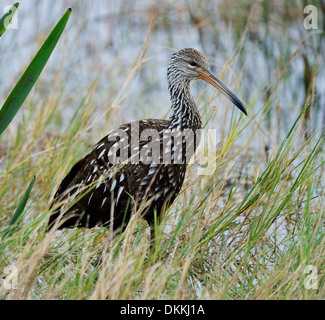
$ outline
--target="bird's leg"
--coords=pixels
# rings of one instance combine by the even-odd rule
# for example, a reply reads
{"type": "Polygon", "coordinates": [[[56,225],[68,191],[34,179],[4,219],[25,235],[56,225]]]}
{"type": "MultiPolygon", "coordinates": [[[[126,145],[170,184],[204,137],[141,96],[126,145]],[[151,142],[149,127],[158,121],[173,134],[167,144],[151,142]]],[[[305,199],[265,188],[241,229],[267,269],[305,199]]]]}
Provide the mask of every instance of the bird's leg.
{"type": "Polygon", "coordinates": [[[94,266],[96,268],[99,270],[100,270],[103,264],[104,258],[104,253],[105,255],[104,251],[107,249],[107,245],[104,245],[103,249],[100,250],[102,251],[100,251],[95,259],[94,266]]]}
{"type": "Polygon", "coordinates": [[[95,259],[94,263],[94,267],[98,269],[100,269],[101,266],[103,262],[103,252],[101,251],[97,256],[95,259]]]}

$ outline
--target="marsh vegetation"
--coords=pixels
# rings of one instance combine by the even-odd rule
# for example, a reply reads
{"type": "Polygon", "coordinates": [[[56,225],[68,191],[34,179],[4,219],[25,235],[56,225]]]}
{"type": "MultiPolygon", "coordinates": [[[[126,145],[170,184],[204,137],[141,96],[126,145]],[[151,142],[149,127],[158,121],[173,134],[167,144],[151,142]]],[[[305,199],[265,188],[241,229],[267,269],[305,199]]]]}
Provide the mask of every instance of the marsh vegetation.
{"type": "Polygon", "coordinates": [[[0,106],[4,102],[10,91],[56,21],[68,7],[72,8],[71,18],[51,58],[18,114],[0,138],[0,275],[4,278],[6,266],[15,266],[18,271],[16,289],[8,290],[0,283],[1,299],[320,299],[324,299],[325,221],[324,198],[325,50],[324,32],[325,28],[324,9],[319,1],[314,4],[318,9],[318,30],[304,29],[303,1],[222,1],[158,1],[94,1],[65,1],[54,7],[50,1],[29,1],[19,7],[18,30],[8,30],[0,40],[0,106]],[[44,233],[50,212],[49,205],[59,183],[74,163],[89,151],[111,129],[131,120],[145,118],[168,118],[170,104],[167,90],[166,69],[171,52],[186,47],[195,47],[208,58],[212,70],[244,102],[249,117],[244,117],[220,94],[204,83],[194,82],[192,92],[203,118],[204,128],[217,129],[216,168],[212,175],[198,175],[195,164],[188,167],[186,180],[181,193],[172,207],[166,214],[158,231],[158,239],[154,252],[149,252],[149,233],[146,223],[134,216],[125,233],[108,242],[109,233],[105,228],[64,230],[51,234],[44,233]],[[34,175],[36,179],[20,221],[13,227],[8,223],[34,175]],[[98,270],[95,259],[104,248],[103,266],[98,270]],[[310,277],[310,270],[314,270],[317,277],[310,277]]]}

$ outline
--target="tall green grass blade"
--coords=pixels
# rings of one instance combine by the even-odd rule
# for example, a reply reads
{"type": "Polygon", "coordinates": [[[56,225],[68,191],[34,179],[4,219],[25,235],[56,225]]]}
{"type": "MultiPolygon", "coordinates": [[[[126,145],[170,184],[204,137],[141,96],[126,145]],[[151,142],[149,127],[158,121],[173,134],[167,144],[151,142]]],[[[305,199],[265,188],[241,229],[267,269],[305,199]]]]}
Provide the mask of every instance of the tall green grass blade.
{"type": "Polygon", "coordinates": [[[18,206],[10,221],[9,220],[9,225],[12,226],[18,221],[22,214],[27,202],[29,196],[34,183],[36,178],[35,174],[29,185],[18,206]]]}
{"type": "MultiPolygon", "coordinates": [[[[18,206],[12,217],[9,222],[9,228],[2,234],[1,239],[2,241],[12,234],[14,229],[14,226],[21,220],[23,211],[24,211],[27,201],[36,178],[35,174],[33,178],[31,181],[18,206]]],[[[0,251],[3,247],[5,243],[3,242],[0,247],[0,251]]]]}
{"type": "Polygon", "coordinates": [[[65,27],[71,13],[71,9],[68,9],[61,19],[57,24],[40,49],[20,79],[17,84],[8,97],[0,111],[0,135],[5,130],[12,120],[25,100],[35,83],[43,69],[56,45],[65,27]]]}
{"type": "Polygon", "coordinates": [[[8,26],[8,25],[11,21],[19,5],[19,3],[15,3],[9,10],[8,12],[3,15],[0,19],[0,38],[2,35],[6,30],[8,26]]]}

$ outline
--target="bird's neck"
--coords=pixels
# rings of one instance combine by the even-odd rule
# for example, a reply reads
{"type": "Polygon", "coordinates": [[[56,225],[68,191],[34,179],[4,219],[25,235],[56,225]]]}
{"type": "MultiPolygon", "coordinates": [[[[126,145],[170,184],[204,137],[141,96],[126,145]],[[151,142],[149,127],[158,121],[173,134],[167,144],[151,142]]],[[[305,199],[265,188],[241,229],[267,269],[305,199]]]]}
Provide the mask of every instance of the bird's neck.
{"type": "Polygon", "coordinates": [[[185,83],[169,85],[169,91],[171,99],[171,108],[170,123],[171,127],[175,127],[181,129],[190,129],[194,130],[202,128],[202,124],[201,117],[195,102],[190,92],[189,81],[185,83]]]}

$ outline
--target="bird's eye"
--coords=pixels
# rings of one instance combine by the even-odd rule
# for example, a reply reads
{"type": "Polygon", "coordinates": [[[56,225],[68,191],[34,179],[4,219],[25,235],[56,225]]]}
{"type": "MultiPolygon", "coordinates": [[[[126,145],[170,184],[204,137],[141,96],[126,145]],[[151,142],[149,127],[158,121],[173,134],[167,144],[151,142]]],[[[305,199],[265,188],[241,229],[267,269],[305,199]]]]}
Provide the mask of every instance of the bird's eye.
{"type": "Polygon", "coordinates": [[[192,66],[197,66],[197,63],[193,61],[191,61],[188,63],[192,66]]]}

